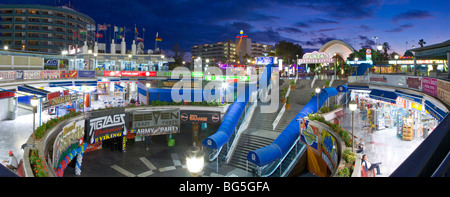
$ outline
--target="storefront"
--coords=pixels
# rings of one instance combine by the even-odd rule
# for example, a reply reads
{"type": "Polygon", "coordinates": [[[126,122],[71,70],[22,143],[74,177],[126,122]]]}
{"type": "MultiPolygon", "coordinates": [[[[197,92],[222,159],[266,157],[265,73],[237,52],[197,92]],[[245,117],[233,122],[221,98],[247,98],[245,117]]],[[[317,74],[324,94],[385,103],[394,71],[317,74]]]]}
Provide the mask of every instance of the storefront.
{"type": "MultiPolygon", "coordinates": [[[[416,60],[417,70],[417,74],[420,76],[428,76],[430,71],[434,70],[435,69],[441,72],[446,72],[447,62],[446,60],[430,59],[425,59],[421,60],[416,60]]],[[[389,60],[388,62],[390,67],[382,67],[382,71],[385,70],[385,72],[380,72],[383,73],[401,72],[400,73],[414,72],[414,60],[412,59],[400,59],[398,60],[389,60]]],[[[380,73],[378,72],[374,71],[376,73],[380,73]]]]}
{"type": "Polygon", "coordinates": [[[423,97],[418,95],[414,95],[399,91],[392,92],[383,90],[374,89],[369,92],[365,91],[359,91],[354,93],[356,99],[359,107],[364,125],[368,127],[370,132],[374,132],[385,129],[389,129],[396,133],[396,136],[403,140],[409,141],[415,139],[421,139],[426,138],[429,134],[440,122],[423,106],[423,97]]]}

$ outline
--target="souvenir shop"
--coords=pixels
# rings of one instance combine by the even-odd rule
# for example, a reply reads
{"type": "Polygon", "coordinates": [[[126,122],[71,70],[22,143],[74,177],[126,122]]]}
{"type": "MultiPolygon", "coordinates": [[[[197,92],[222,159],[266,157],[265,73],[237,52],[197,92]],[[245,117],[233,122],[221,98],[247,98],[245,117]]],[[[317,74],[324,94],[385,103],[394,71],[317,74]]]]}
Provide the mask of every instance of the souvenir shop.
{"type": "Polygon", "coordinates": [[[364,124],[363,126],[369,128],[369,132],[374,132],[385,129],[389,129],[396,133],[397,137],[403,140],[410,141],[414,139],[425,139],[430,133],[439,123],[422,105],[422,99],[413,97],[409,94],[397,92],[392,92],[374,89],[371,91],[351,91],[358,104],[364,124]]]}

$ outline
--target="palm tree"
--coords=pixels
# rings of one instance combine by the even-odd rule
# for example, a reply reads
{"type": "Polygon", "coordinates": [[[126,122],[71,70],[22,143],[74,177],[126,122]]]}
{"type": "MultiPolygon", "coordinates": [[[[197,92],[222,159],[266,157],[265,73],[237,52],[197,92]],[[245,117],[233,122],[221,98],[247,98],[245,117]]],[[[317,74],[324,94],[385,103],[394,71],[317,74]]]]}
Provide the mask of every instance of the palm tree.
{"type": "Polygon", "coordinates": [[[420,39],[418,43],[422,48],[424,44],[425,44],[427,43],[423,41],[425,40],[421,39],[420,39]]]}
{"type": "Polygon", "coordinates": [[[389,57],[388,50],[390,50],[390,45],[386,42],[384,42],[383,45],[384,54],[383,55],[383,59],[388,59],[389,57]]]}

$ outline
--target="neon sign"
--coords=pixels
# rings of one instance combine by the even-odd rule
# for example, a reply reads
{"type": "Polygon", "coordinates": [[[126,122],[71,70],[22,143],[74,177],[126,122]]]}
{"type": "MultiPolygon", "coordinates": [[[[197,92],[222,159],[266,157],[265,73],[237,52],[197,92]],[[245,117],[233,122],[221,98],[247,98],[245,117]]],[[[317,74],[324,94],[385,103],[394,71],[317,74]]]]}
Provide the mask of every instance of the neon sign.
{"type": "Polygon", "coordinates": [[[239,38],[243,38],[248,37],[247,35],[243,33],[243,30],[240,30],[240,34],[237,36],[235,37],[239,39],[239,38]]]}
{"type": "Polygon", "coordinates": [[[328,54],[324,52],[319,52],[315,51],[311,53],[305,53],[302,58],[298,60],[298,64],[307,63],[334,63],[333,58],[330,58],[328,54]]]}

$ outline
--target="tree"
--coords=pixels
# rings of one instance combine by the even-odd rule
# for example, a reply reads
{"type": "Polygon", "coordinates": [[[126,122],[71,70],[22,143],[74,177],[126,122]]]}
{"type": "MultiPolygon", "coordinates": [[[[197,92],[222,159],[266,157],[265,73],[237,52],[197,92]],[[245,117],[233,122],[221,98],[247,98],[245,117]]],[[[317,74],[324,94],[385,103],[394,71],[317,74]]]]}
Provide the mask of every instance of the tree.
{"type": "Polygon", "coordinates": [[[172,58],[174,58],[175,62],[172,62],[168,64],[169,68],[169,70],[173,70],[176,67],[184,65],[182,63],[184,59],[185,54],[185,50],[180,47],[178,43],[175,43],[172,48],[173,53],[172,58]]]}
{"type": "Polygon", "coordinates": [[[288,62],[292,60],[297,58],[297,54],[299,58],[303,56],[303,53],[302,46],[292,43],[293,42],[280,41],[279,43],[275,45],[275,56],[279,57],[279,58],[283,59],[283,62],[288,62]]]}
{"type": "Polygon", "coordinates": [[[422,39],[420,39],[418,43],[422,48],[425,43],[426,45],[426,42],[422,39]]]}
{"type": "Polygon", "coordinates": [[[390,45],[386,42],[384,42],[382,46],[383,46],[383,50],[384,52],[382,56],[383,58],[383,60],[389,59],[389,58],[388,50],[390,50],[390,45]]]}

